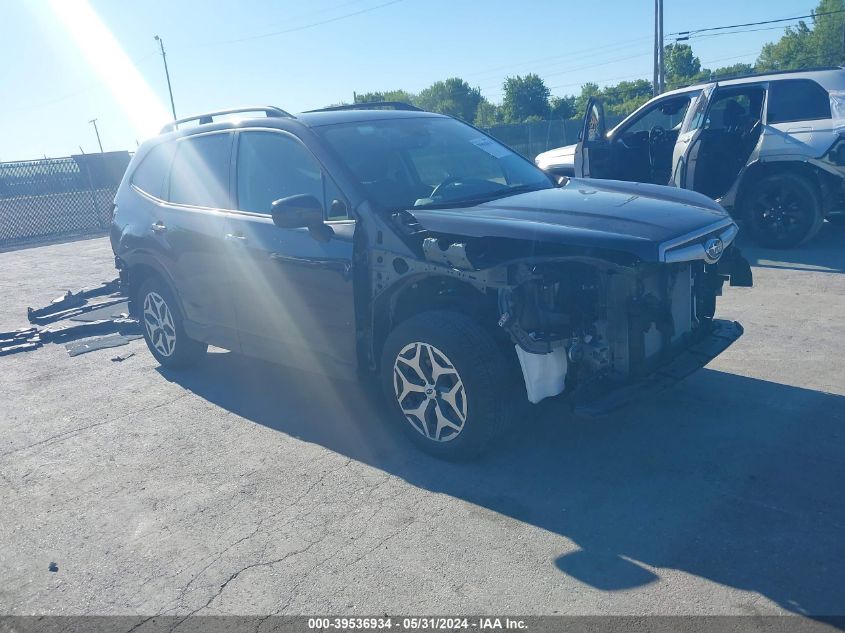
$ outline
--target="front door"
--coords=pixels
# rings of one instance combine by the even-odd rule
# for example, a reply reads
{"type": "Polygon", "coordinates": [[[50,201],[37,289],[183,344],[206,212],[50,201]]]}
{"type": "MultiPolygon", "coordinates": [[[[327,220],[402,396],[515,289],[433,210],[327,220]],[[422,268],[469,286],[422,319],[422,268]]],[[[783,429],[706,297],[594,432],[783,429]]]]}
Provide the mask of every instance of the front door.
{"type": "Polygon", "coordinates": [[[236,290],[233,295],[242,349],[245,353],[327,374],[346,373],[356,364],[356,340],[352,264],[355,221],[347,217],[344,198],[307,148],[295,137],[284,131],[241,131],[236,142],[238,211],[230,214],[226,241],[236,290]],[[332,214],[326,219],[335,232],[329,241],[318,241],[306,228],[282,229],[274,224],[269,211],[274,200],[298,194],[313,194],[332,214]]]}
{"type": "Polygon", "coordinates": [[[709,106],[713,95],[718,85],[714,83],[705,87],[692,107],[688,109],[673,151],[671,184],[677,187],[691,189],[694,181],[694,175],[699,147],[698,140],[705,125],[709,106]]]}
{"type": "Polygon", "coordinates": [[[604,109],[601,100],[591,97],[587,104],[583,126],[576,149],[574,161],[574,174],[579,177],[606,178],[611,177],[611,149],[607,134],[604,109]]]}

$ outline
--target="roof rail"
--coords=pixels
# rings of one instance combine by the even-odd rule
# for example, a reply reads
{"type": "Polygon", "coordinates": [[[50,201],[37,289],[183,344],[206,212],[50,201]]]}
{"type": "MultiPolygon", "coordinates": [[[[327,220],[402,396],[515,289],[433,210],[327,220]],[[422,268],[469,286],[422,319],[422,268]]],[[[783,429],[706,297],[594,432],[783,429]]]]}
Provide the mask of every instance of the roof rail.
{"type": "Polygon", "coordinates": [[[746,79],[761,78],[774,75],[782,75],[841,70],[845,69],[841,66],[822,66],[818,67],[810,67],[794,69],[775,70],[720,76],[710,76],[712,78],[678,86],[678,88],[690,87],[723,81],[728,81],[740,79],[746,79]]]}
{"type": "Polygon", "coordinates": [[[340,111],[345,110],[369,110],[385,108],[391,108],[395,110],[414,111],[423,111],[422,109],[407,103],[396,101],[377,101],[373,102],[367,102],[332,106],[306,111],[309,112],[340,111]]]}
{"type": "Polygon", "coordinates": [[[205,113],[179,119],[167,124],[161,129],[160,134],[167,133],[178,129],[179,125],[185,123],[192,121],[198,121],[199,125],[212,123],[215,117],[247,112],[264,112],[267,117],[276,117],[295,118],[293,115],[279,108],[272,106],[253,106],[251,107],[232,108],[205,113]]]}

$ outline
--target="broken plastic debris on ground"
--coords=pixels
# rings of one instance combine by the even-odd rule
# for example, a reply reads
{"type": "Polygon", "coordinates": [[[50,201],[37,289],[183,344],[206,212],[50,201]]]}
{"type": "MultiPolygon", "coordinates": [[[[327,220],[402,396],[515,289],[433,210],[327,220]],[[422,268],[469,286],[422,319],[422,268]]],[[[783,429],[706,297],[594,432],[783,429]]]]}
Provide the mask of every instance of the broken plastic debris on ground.
{"type": "Polygon", "coordinates": [[[95,287],[74,292],[68,291],[46,306],[39,308],[28,308],[27,317],[31,326],[0,333],[0,356],[38,349],[46,343],[64,343],[69,355],[74,356],[96,350],[120,346],[141,337],[139,322],[128,316],[128,299],[121,286],[118,278],[95,287]],[[74,323],[50,327],[43,326],[66,320],[74,323]]]}

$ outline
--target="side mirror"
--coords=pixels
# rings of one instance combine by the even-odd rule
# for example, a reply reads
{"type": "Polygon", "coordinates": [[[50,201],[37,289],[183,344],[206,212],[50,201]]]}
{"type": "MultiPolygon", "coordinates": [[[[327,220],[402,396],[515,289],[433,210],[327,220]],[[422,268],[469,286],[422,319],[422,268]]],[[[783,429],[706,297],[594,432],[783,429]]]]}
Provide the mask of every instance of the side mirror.
{"type": "Polygon", "coordinates": [[[274,224],[281,228],[295,228],[310,227],[323,221],[323,213],[322,204],[311,194],[300,194],[276,200],[272,204],[271,213],[274,224]]]}
{"type": "Polygon", "coordinates": [[[323,223],[323,205],[315,196],[308,194],[299,194],[274,201],[271,208],[271,213],[274,224],[281,228],[308,228],[311,235],[318,241],[328,241],[334,233],[331,227],[323,223]]]}

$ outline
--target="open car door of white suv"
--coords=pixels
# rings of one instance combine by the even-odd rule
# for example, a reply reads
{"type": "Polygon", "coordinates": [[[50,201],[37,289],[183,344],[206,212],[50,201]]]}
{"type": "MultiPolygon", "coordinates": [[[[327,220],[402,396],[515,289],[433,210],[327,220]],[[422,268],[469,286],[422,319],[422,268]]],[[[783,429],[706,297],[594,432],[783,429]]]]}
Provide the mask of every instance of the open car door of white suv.
{"type": "Polygon", "coordinates": [[[681,188],[692,188],[698,152],[700,145],[698,141],[705,124],[708,110],[714,93],[718,85],[717,82],[706,86],[702,91],[693,105],[688,110],[683,122],[673,151],[671,185],[681,188]]]}
{"type": "Polygon", "coordinates": [[[610,145],[607,135],[604,107],[600,100],[592,96],[587,103],[582,130],[579,135],[579,141],[575,148],[574,163],[574,173],[576,177],[607,178],[608,161],[610,157],[610,145]]]}

